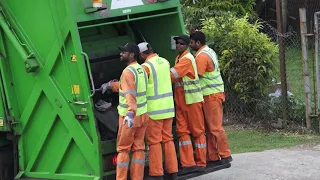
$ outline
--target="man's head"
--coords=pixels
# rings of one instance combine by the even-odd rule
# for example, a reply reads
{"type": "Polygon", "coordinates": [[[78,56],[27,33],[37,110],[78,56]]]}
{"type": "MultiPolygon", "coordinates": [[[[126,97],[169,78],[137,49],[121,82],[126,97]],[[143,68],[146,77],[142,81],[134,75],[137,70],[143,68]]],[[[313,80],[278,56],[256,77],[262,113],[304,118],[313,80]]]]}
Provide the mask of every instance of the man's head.
{"type": "Polygon", "coordinates": [[[190,35],[190,48],[195,51],[197,51],[203,46],[206,44],[206,38],[204,33],[200,31],[196,31],[190,35]]]}
{"type": "Polygon", "coordinates": [[[174,37],[174,39],[176,42],[176,48],[177,52],[181,54],[182,53],[186,50],[188,49],[188,44],[189,46],[190,41],[189,37],[186,35],[179,35],[181,36],[174,37]]]}
{"type": "Polygon", "coordinates": [[[120,60],[125,63],[127,63],[127,64],[132,62],[137,61],[137,59],[139,55],[139,48],[136,44],[132,43],[128,43],[124,46],[121,46],[119,47],[120,51],[120,60]]]}
{"type": "Polygon", "coordinates": [[[139,56],[141,60],[145,61],[149,55],[154,53],[154,52],[150,44],[146,42],[143,42],[138,44],[140,54],[139,56]]]}

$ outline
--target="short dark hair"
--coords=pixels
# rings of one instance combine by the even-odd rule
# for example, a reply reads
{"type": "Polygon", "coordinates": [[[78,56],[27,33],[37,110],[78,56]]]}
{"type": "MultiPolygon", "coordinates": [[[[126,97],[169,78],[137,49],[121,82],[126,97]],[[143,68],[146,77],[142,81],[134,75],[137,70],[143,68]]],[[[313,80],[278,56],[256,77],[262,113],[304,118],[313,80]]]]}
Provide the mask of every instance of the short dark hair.
{"type": "Polygon", "coordinates": [[[203,45],[207,44],[206,43],[206,37],[204,33],[200,31],[196,31],[190,35],[190,39],[196,41],[196,42],[198,41],[203,45]]]}

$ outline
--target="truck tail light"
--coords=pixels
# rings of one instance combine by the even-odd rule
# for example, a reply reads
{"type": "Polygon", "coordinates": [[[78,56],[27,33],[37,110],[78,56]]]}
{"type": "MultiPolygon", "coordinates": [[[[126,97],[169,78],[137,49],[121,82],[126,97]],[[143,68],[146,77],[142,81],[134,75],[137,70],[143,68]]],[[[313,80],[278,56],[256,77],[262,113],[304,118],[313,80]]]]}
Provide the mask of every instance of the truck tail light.
{"type": "Polygon", "coordinates": [[[116,169],[117,161],[117,154],[108,154],[103,156],[104,170],[107,171],[114,170],[116,169]]]}
{"type": "Polygon", "coordinates": [[[115,167],[117,164],[117,155],[114,155],[112,159],[112,162],[115,167]]]}

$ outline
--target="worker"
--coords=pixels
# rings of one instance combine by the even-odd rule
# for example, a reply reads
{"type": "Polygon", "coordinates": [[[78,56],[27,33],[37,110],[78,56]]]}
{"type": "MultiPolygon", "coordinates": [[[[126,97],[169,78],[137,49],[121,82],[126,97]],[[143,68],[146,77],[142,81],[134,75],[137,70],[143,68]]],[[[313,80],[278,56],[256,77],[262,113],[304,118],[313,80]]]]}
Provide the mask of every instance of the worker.
{"type": "Polygon", "coordinates": [[[140,59],[144,61],[142,65],[146,72],[149,79],[147,89],[147,103],[149,119],[146,133],[146,137],[149,148],[148,154],[149,162],[149,179],[163,179],[164,171],[163,173],[162,158],[162,148],[164,152],[164,157],[165,168],[167,172],[171,177],[171,179],[177,179],[178,165],[177,158],[172,132],[172,124],[175,113],[171,80],[170,75],[170,63],[165,59],[155,54],[150,44],[143,42],[138,44],[140,51],[140,59]]]}
{"type": "Polygon", "coordinates": [[[206,143],[204,122],[204,118],[202,110],[203,95],[202,94],[197,71],[195,59],[189,51],[188,53],[189,39],[188,35],[182,35],[174,38],[176,42],[176,49],[178,53],[175,66],[171,70],[171,78],[175,83],[174,93],[176,105],[176,127],[177,135],[179,138],[179,152],[182,168],[179,172],[179,174],[184,174],[196,171],[203,171],[206,166],[206,143]],[[190,133],[194,137],[196,156],[194,160],[193,148],[190,133]]]}
{"type": "Polygon", "coordinates": [[[109,82],[102,85],[102,93],[111,88],[115,92],[119,92],[119,103],[118,107],[119,119],[119,127],[117,139],[117,150],[118,154],[117,158],[116,179],[119,180],[127,180],[127,176],[129,161],[129,154],[131,150],[132,154],[130,169],[130,175],[132,180],[142,180],[144,175],[145,155],[144,151],[145,149],[144,137],[148,121],[146,92],[147,82],[147,76],[143,68],[136,62],[139,55],[139,48],[136,44],[128,43],[126,45],[120,47],[120,60],[128,65],[123,71],[119,82],[109,82]]]}
{"type": "Polygon", "coordinates": [[[204,33],[200,31],[197,31],[190,35],[190,48],[196,51],[195,56],[197,67],[197,71],[200,78],[200,82],[202,91],[204,97],[204,101],[203,108],[206,122],[207,132],[206,131],[207,138],[208,164],[213,164],[217,165],[221,164],[230,163],[232,160],[231,153],[229,148],[225,131],[222,124],[223,122],[223,108],[222,104],[225,100],[224,87],[224,83],[221,76],[219,66],[218,59],[216,53],[210,48],[206,45],[206,38],[204,33]]]}

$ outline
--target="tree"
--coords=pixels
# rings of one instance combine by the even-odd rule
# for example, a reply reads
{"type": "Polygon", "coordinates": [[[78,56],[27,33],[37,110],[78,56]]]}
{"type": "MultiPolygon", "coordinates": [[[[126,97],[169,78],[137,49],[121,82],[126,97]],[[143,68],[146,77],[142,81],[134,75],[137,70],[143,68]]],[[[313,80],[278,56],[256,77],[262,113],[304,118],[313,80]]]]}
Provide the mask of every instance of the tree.
{"type": "Polygon", "coordinates": [[[188,29],[194,28],[201,29],[201,20],[206,19],[210,17],[217,16],[221,15],[222,12],[229,12],[237,16],[243,17],[247,14],[251,15],[255,15],[254,9],[255,3],[256,5],[256,0],[182,0],[182,2],[181,2],[183,6],[182,10],[184,15],[185,23],[188,29]]]}

